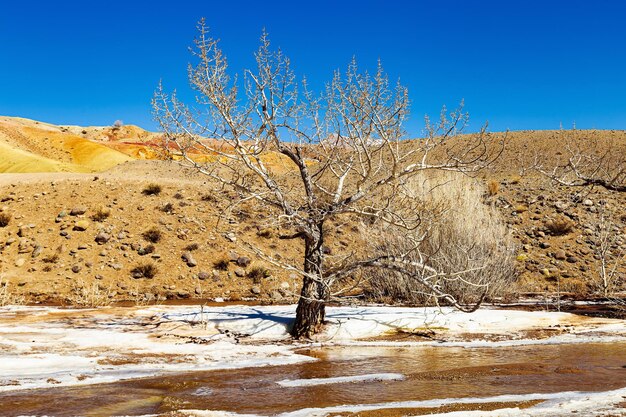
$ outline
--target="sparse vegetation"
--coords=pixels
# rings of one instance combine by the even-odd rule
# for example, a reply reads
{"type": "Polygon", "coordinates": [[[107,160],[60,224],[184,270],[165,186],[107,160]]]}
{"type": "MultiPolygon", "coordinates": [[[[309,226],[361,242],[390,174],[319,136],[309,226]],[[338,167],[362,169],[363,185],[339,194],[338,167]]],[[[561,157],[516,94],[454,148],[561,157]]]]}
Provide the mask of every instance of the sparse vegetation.
{"type": "Polygon", "coordinates": [[[68,301],[72,305],[92,308],[105,306],[110,304],[109,291],[102,289],[98,283],[86,284],[83,280],[78,280],[73,285],[71,294],[68,301]]]}
{"type": "Polygon", "coordinates": [[[498,194],[499,190],[500,184],[498,181],[492,180],[487,183],[487,187],[488,195],[490,196],[494,196],[498,194]]]}
{"type": "Polygon", "coordinates": [[[8,226],[11,220],[11,215],[7,213],[1,212],[0,213],[0,227],[3,227],[1,228],[8,226]]]}
{"type": "Polygon", "coordinates": [[[185,246],[184,250],[189,251],[194,251],[199,249],[199,244],[194,242],[195,243],[188,244],[190,245],[185,246]]]}
{"type": "Polygon", "coordinates": [[[251,266],[247,273],[247,276],[251,279],[252,279],[255,284],[259,284],[262,280],[262,279],[267,278],[271,275],[271,272],[266,268],[260,265],[254,265],[252,266],[251,266]]]}
{"type": "Polygon", "coordinates": [[[59,258],[59,254],[57,253],[53,253],[53,254],[45,256],[42,260],[45,263],[50,264],[54,264],[58,262],[59,258]]]}
{"type": "Polygon", "coordinates": [[[142,237],[147,241],[151,243],[157,243],[161,240],[162,236],[161,232],[158,228],[154,227],[153,227],[149,229],[142,233],[142,237]]]}
{"type": "Polygon", "coordinates": [[[9,281],[0,280],[0,306],[17,305],[24,304],[25,298],[12,292],[12,288],[9,281]]]}
{"type": "Polygon", "coordinates": [[[178,192],[173,195],[173,198],[180,200],[184,198],[184,195],[182,193],[178,192]]]}
{"type": "Polygon", "coordinates": [[[131,276],[136,279],[144,278],[151,279],[155,277],[158,272],[158,268],[152,263],[146,263],[135,266],[131,271],[131,276]]]}
{"type": "Polygon", "coordinates": [[[147,195],[158,195],[161,193],[162,189],[161,185],[154,183],[152,183],[148,185],[143,189],[142,194],[147,195]]]}
{"type": "Polygon", "coordinates": [[[90,217],[93,221],[98,222],[102,222],[110,217],[111,212],[110,209],[106,208],[98,208],[90,217]]]}
{"type": "Polygon", "coordinates": [[[230,259],[226,256],[222,256],[213,262],[213,265],[215,269],[223,271],[227,271],[229,267],[230,263],[230,259]]]}
{"type": "Polygon", "coordinates": [[[555,219],[549,220],[545,222],[545,228],[551,235],[556,236],[563,236],[568,234],[573,231],[574,226],[574,222],[571,220],[563,216],[555,219]]]}
{"type": "Polygon", "coordinates": [[[262,229],[257,232],[257,236],[268,239],[271,238],[272,238],[273,234],[271,229],[262,229]]]}
{"type": "Polygon", "coordinates": [[[168,202],[159,209],[162,211],[162,212],[170,214],[171,213],[174,211],[174,206],[173,204],[168,202]]]}

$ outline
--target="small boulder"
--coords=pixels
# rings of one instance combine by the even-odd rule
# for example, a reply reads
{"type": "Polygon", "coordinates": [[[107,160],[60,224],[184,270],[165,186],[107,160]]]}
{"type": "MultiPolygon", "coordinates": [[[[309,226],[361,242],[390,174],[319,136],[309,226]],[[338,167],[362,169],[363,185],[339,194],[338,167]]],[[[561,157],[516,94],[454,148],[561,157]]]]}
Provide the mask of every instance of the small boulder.
{"type": "Polygon", "coordinates": [[[111,238],[111,234],[110,236],[109,234],[104,232],[101,232],[97,234],[94,241],[100,245],[107,243],[111,238]]]}
{"type": "Polygon", "coordinates": [[[86,220],[80,220],[75,223],[73,230],[78,231],[85,231],[90,225],[90,223],[86,220]]]}
{"type": "Polygon", "coordinates": [[[209,279],[211,275],[208,272],[204,271],[200,271],[198,274],[198,279],[201,280],[205,280],[209,279]]]}
{"type": "Polygon", "coordinates": [[[259,286],[253,286],[250,291],[254,294],[258,295],[259,294],[261,293],[261,290],[259,286]]]}
{"type": "Polygon", "coordinates": [[[246,273],[244,269],[239,267],[240,268],[236,268],[234,272],[237,277],[243,277],[247,274],[246,273]]]}
{"type": "Polygon", "coordinates": [[[197,266],[197,262],[193,256],[193,255],[191,252],[187,251],[188,252],[184,252],[181,257],[188,267],[193,267],[197,266]]]}
{"type": "Polygon", "coordinates": [[[564,250],[559,250],[555,252],[554,257],[555,259],[560,260],[564,260],[567,258],[566,254],[564,250]]]}
{"type": "Polygon", "coordinates": [[[237,265],[244,268],[250,265],[251,261],[251,260],[249,257],[245,256],[240,256],[242,257],[238,257],[236,261],[237,265]]]}
{"type": "MultiPolygon", "coordinates": [[[[70,210],[70,215],[75,216],[82,215],[86,213],[88,209],[86,207],[82,207],[75,207],[70,210]]],[[[60,214],[59,217],[61,217],[60,214]]]]}

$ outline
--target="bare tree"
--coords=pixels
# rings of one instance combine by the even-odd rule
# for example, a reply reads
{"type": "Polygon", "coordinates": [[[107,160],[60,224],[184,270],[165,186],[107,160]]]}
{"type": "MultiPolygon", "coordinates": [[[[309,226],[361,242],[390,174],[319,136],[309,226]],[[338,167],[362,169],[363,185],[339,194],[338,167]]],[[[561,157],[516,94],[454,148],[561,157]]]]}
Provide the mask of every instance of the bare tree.
{"type": "Polygon", "coordinates": [[[626,251],[621,247],[621,243],[626,237],[621,233],[620,228],[612,222],[610,218],[606,213],[604,207],[601,207],[598,214],[595,224],[593,226],[597,234],[595,240],[595,254],[599,264],[599,285],[605,297],[611,295],[619,286],[619,282],[621,270],[626,264],[626,251]]]}
{"type": "Polygon", "coordinates": [[[615,147],[610,144],[604,146],[596,140],[589,139],[585,141],[564,142],[564,156],[558,165],[551,167],[546,167],[540,157],[536,154],[533,168],[560,185],[575,187],[599,186],[611,191],[626,192],[626,155],[623,148],[615,147]]]}
{"type": "Polygon", "coordinates": [[[165,147],[173,158],[236,190],[242,199],[255,201],[271,211],[275,222],[291,233],[282,234],[281,239],[300,239],[303,243],[303,265],[293,265],[270,256],[257,247],[249,245],[249,249],[273,264],[301,274],[303,282],[292,332],[295,337],[306,337],[316,332],[324,322],[326,302],[344,290],[335,291],[335,285],[363,268],[381,268],[411,275],[424,289],[451,304],[464,309],[451,295],[445,293],[431,278],[451,274],[423,264],[414,255],[418,244],[397,253],[382,253],[361,257],[348,253],[330,258],[325,249],[329,221],[341,217],[361,218],[402,231],[415,230],[421,222],[418,208],[420,203],[406,189],[407,181],[419,173],[431,171],[477,172],[494,154],[484,141],[483,132],[460,139],[454,137],[466,125],[468,117],[461,107],[453,112],[442,111],[440,120],[434,123],[427,119],[426,138],[408,142],[403,125],[409,115],[409,101],[407,89],[399,83],[391,84],[380,63],[374,74],[359,71],[356,61],[352,61],[344,74],[337,70],[323,93],[315,95],[304,80],[297,82],[288,58],[279,50],[272,50],[267,34],[263,32],[256,55],[256,68],[244,71],[242,79],[230,76],[227,60],[217,41],[209,36],[205,23],[201,21],[198,26],[199,34],[191,51],[196,62],[188,67],[189,82],[197,94],[195,106],[184,105],[175,93],[167,94],[160,84],[153,100],[154,113],[165,134],[165,147]],[[268,154],[280,157],[278,164],[267,160],[268,154]],[[415,274],[415,269],[427,270],[428,274],[415,274]]]}

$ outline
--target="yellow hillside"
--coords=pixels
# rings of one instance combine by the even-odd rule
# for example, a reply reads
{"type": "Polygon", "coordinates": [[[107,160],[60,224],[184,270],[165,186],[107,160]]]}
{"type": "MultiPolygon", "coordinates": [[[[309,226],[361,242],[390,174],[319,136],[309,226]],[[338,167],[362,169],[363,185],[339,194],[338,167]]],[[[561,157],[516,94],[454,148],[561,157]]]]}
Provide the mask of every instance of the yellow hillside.
{"type": "Polygon", "coordinates": [[[32,172],[97,172],[106,170],[119,164],[133,159],[132,157],[94,141],[75,135],[66,128],[20,118],[0,117],[0,173],[5,172],[21,173],[32,172]]]}

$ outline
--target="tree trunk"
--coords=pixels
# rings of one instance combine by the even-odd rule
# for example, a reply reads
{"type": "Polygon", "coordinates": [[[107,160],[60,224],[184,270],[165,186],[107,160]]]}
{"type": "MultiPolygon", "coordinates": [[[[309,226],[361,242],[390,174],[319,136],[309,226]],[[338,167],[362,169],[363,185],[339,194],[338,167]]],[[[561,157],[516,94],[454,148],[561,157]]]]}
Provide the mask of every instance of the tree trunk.
{"type": "Polygon", "coordinates": [[[304,270],[307,274],[312,275],[315,279],[309,276],[304,276],[302,289],[297,308],[295,321],[291,333],[294,338],[304,338],[309,337],[318,332],[321,328],[325,319],[325,304],[329,296],[328,288],[323,284],[321,275],[323,258],[322,240],[322,228],[320,224],[319,229],[319,235],[315,236],[315,239],[305,239],[305,247],[304,270]]]}

